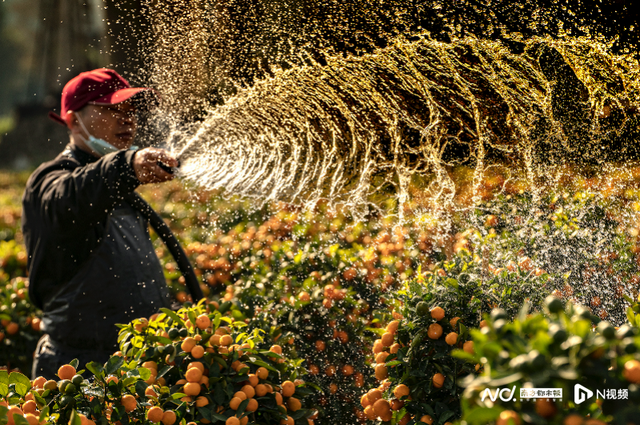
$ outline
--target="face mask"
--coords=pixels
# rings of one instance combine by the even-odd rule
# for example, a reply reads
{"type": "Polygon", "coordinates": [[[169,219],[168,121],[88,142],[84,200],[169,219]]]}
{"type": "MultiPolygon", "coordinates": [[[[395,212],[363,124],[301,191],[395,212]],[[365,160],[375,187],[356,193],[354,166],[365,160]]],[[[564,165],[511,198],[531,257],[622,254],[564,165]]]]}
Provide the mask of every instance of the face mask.
{"type": "MultiPolygon", "coordinates": [[[[102,139],[92,136],[88,131],[78,114],[74,112],[80,124],[82,129],[88,136],[88,139],[81,135],[82,139],[92,152],[99,157],[101,157],[109,153],[117,152],[119,149],[102,139]]],[[[128,150],[136,150],[139,148],[136,146],[131,146],[128,150]]]]}

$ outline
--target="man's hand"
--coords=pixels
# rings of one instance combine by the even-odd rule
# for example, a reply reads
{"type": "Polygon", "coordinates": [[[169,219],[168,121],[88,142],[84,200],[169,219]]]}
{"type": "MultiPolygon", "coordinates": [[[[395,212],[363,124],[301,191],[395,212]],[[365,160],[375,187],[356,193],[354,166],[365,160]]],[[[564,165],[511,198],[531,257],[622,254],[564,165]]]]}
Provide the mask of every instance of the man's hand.
{"type": "Polygon", "coordinates": [[[166,171],[158,165],[158,161],[170,167],[177,167],[179,164],[178,160],[165,150],[156,148],[146,148],[137,151],[134,155],[132,165],[136,175],[141,184],[155,183],[168,181],[174,178],[173,174],[166,171]]]}

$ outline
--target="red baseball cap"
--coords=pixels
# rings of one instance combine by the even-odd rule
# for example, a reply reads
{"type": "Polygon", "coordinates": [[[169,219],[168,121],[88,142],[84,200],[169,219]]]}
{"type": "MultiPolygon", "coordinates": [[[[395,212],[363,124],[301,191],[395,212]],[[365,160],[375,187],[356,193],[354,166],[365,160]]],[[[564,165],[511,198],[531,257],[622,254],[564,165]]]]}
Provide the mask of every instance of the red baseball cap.
{"type": "Polygon", "coordinates": [[[64,87],[62,92],[61,109],[60,116],[53,112],[49,112],[49,117],[63,125],[68,126],[67,118],[69,120],[71,111],[78,111],[88,104],[103,105],[114,105],[125,101],[142,92],[149,92],[155,95],[154,90],[149,88],[132,88],[128,82],[114,70],[103,68],[81,73],[67,83],[64,87]]]}

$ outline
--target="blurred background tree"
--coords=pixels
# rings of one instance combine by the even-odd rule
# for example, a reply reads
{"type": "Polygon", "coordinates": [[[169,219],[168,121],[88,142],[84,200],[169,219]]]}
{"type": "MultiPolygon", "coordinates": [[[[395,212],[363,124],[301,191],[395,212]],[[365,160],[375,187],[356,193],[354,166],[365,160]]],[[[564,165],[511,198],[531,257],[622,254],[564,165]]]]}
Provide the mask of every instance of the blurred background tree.
{"type": "Polygon", "coordinates": [[[0,51],[4,64],[0,71],[0,148],[0,165],[19,168],[30,167],[55,156],[67,142],[68,138],[65,128],[49,120],[46,114],[52,110],[59,111],[60,95],[64,84],[80,72],[104,66],[115,68],[127,76],[135,77],[140,66],[138,41],[147,39],[139,32],[145,21],[139,1],[90,0],[5,0],[0,5],[0,51]]]}
{"type": "Polygon", "coordinates": [[[20,94],[19,87],[23,84],[24,71],[28,68],[24,62],[20,63],[20,59],[22,59],[21,48],[24,44],[23,33],[16,31],[13,24],[10,20],[16,18],[8,15],[8,7],[10,3],[2,2],[0,5],[0,55],[3,59],[3,65],[0,69],[0,103],[0,116],[5,116],[10,113],[20,94]]]}

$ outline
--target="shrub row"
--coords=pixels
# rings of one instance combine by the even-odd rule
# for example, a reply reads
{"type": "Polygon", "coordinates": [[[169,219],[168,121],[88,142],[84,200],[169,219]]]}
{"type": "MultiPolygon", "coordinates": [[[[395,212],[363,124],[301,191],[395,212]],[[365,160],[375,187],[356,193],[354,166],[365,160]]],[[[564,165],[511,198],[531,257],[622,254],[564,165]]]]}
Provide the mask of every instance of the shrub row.
{"type": "MultiPolygon", "coordinates": [[[[492,283],[475,298],[485,303],[474,318],[479,324],[480,314],[500,304],[514,317],[519,305],[519,285],[532,285],[530,296],[543,296],[555,290],[557,295],[588,305],[599,315],[620,324],[624,320],[623,295],[637,295],[634,267],[637,237],[626,224],[629,217],[614,215],[613,203],[587,191],[545,194],[540,200],[517,191],[488,200],[467,212],[453,216],[453,232],[439,235],[433,220],[420,216],[415,217],[421,226],[394,227],[393,220],[377,216],[360,225],[344,214],[332,213],[323,206],[314,214],[280,205],[252,210],[247,203],[228,201],[200,192],[195,200],[177,184],[145,189],[145,195],[168,219],[185,244],[210,300],[214,300],[237,321],[249,320],[247,331],[264,330],[263,339],[257,344],[260,350],[279,343],[287,357],[305,360],[308,384],[315,384],[321,390],[307,397],[320,413],[319,423],[365,421],[360,395],[374,386],[376,358],[370,351],[376,338],[381,337],[394,309],[404,316],[394,337],[413,341],[410,326],[417,318],[402,309],[417,307],[411,300],[422,297],[429,306],[437,305],[429,291],[415,295],[405,287],[405,295],[395,295],[401,283],[408,280],[415,286],[417,269],[431,272],[424,279],[437,287],[447,287],[446,281],[492,283]],[[581,290],[587,281],[591,285],[595,278],[605,280],[598,293],[581,290]],[[467,264],[469,271],[456,268],[457,261],[467,264]],[[566,268],[559,267],[558,257],[562,256],[566,268]],[[445,258],[454,259],[451,263],[442,263],[445,258]],[[556,251],[565,245],[570,250],[556,251]]],[[[179,273],[161,245],[157,245],[168,279],[179,299],[188,300],[179,273]]],[[[392,419],[430,415],[427,407],[405,400],[405,405],[392,419]]],[[[465,339],[474,320],[466,319],[455,329],[443,321],[443,332],[454,332],[465,339]]],[[[22,322],[15,340],[25,339],[31,331],[27,320],[36,312],[15,319],[22,322]]],[[[20,281],[5,273],[12,286],[2,303],[11,306],[20,281]]],[[[405,366],[394,364],[387,367],[390,377],[405,366]]],[[[22,357],[28,360],[33,349],[25,346],[22,357]]],[[[408,348],[401,361],[412,362],[408,348]]],[[[388,382],[384,382],[387,401],[390,397],[388,382]]],[[[447,320],[454,310],[446,307],[447,320]]]]}
{"type": "Polygon", "coordinates": [[[116,353],[103,365],[93,362],[86,365],[86,370],[78,370],[77,361],[60,367],[57,380],[48,381],[41,377],[31,381],[18,372],[0,371],[0,423],[33,424],[45,422],[63,424],[102,424],[113,423],[125,425],[132,422],[144,424],[205,423],[215,422],[229,425],[248,424],[311,424],[313,412],[303,407],[306,398],[313,390],[297,377],[301,374],[300,362],[284,358],[280,345],[273,345],[268,351],[256,348],[262,339],[259,331],[249,334],[242,331],[247,325],[224,316],[217,311],[207,312],[202,304],[176,312],[165,310],[149,319],[138,319],[122,328],[119,335],[121,351],[116,353]]]}
{"type": "Polygon", "coordinates": [[[593,425],[604,424],[635,424],[640,416],[640,337],[639,304],[634,304],[628,311],[628,323],[616,328],[607,321],[603,321],[586,307],[569,303],[565,305],[557,298],[550,296],[543,312],[529,315],[529,305],[525,305],[515,319],[511,320],[504,310],[494,309],[481,328],[471,331],[476,351],[472,354],[458,352],[456,357],[482,363],[482,373],[475,378],[471,377],[464,382],[466,389],[462,400],[463,418],[469,424],[495,423],[499,425],[528,423],[535,424],[593,425]],[[531,399],[523,398],[521,392],[533,388],[552,388],[562,390],[561,394],[531,399]],[[578,384],[593,393],[582,402],[576,399],[574,393],[578,384]],[[516,396],[495,397],[496,391],[505,388],[516,396]],[[493,391],[493,400],[487,390],[493,391]]]}

